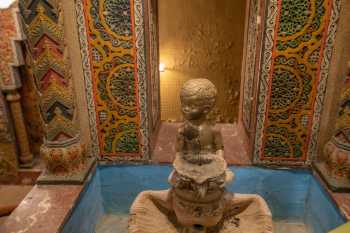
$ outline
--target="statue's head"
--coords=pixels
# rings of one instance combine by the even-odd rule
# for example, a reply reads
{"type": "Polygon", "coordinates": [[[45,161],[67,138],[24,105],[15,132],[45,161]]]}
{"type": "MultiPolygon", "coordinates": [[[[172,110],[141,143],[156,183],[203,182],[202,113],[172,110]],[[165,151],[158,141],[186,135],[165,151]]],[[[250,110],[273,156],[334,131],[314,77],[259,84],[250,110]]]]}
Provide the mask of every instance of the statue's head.
{"type": "Polygon", "coordinates": [[[217,90],[214,84],[207,79],[191,79],[184,84],[181,90],[180,96],[181,102],[182,112],[185,119],[190,120],[194,120],[199,119],[206,116],[214,107],[216,102],[217,90]]]}

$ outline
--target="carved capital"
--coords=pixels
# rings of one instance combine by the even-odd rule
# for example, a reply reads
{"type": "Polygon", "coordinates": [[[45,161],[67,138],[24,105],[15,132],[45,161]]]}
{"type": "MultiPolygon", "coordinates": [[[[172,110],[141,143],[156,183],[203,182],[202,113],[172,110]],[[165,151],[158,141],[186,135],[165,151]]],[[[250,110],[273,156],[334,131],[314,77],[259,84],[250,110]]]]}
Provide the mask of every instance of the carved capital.
{"type": "Polygon", "coordinates": [[[20,101],[21,97],[19,93],[16,91],[15,92],[11,92],[6,95],[6,100],[9,102],[16,102],[20,101]]]}
{"type": "Polygon", "coordinates": [[[345,145],[340,144],[334,136],[324,147],[324,154],[323,159],[315,164],[315,166],[319,173],[330,188],[334,191],[346,192],[350,191],[350,152],[349,148],[345,145]]]}
{"type": "Polygon", "coordinates": [[[64,143],[44,143],[41,148],[41,153],[42,157],[46,162],[48,173],[60,176],[65,175],[73,174],[81,171],[85,164],[86,156],[86,152],[85,145],[81,144],[79,137],[78,139],[74,141],[70,140],[64,143]]]}
{"type": "Polygon", "coordinates": [[[339,180],[339,181],[343,180],[345,182],[349,182],[350,184],[350,151],[345,149],[341,147],[336,143],[332,140],[331,139],[326,145],[324,149],[325,161],[324,161],[327,169],[328,175],[335,179],[339,180]]]}

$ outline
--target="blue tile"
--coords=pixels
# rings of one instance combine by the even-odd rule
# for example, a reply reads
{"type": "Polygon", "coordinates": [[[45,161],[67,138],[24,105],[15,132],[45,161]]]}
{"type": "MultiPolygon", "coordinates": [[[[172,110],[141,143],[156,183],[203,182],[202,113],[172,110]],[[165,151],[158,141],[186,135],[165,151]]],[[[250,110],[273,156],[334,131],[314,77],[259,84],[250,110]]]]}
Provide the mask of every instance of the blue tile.
{"type": "Polygon", "coordinates": [[[101,176],[101,187],[103,199],[103,204],[107,213],[128,213],[131,205],[134,200],[139,193],[145,190],[160,190],[169,188],[167,181],[167,179],[172,169],[170,166],[150,166],[108,166],[100,168],[101,176]]]}
{"type": "Polygon", "coordinates": [[[310,185],[308,194],[306,207],[305,222],[309,225],[314,229],[314,233],[323,233],[333,229],[345,222],[345,220],[339,212],[337,208],[329,196],[321,185],[314,178],[310,185]]]}
{"type": "MultiPolygon", "coordinates": [[[[259,194],[266,200],[272,212],[274,219],[283,220],[305,221],[313,230],[314,233],[324,233],[333,228],[345,222],[338,210],[323,189],[308,171],[298,170],[279,170],[251,167],[229,167],[235,174],[235,179],[232,183],[228,185],[227,190],[231,192],[253,194],[259,194]]],[[[172,166],[147,165],[149,166],[105,166],[99,167],[95,175],[69,220],[65,225],[63,233],[74,233],[79,232],[92,233],[96,223],[101,216],[105,213],[110,213],[127,214],[132,203],[138,194],[145,190],[158,190],[170,188],[167,179],[172,170],[172,166]]]]}
{"type": "Polygon", "coordinates": [[[73,210],[73,212],[66,223],[63,228],[62,233],[93,233],[96,225],[98,221],[104,214],[104,210],[102,204],[101,186],[100,181],[100,176],[98,168],[95,174],[92,178],[90,182],[84,190],[82,194],[81,198],[78,203],[73,210]]]}

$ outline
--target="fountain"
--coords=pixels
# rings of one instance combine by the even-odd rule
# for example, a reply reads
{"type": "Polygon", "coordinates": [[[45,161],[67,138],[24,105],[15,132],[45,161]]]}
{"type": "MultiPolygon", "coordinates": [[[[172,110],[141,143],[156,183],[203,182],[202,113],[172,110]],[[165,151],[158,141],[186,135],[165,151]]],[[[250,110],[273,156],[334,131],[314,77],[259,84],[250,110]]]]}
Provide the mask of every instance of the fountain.
{"type": "Polygon", "coordinates": [[[233,232],[254,233],[269,233],[273,232],[271,213],[264,199],[258,195],[229,193],[225,189],[226,185],[233,180],[234,174],[228,169],[223,154],[223,145],[220,131],[216,130],[215,125],[208,120],[208,115],[215,105],[217,92],[216,88],[208,79],[191,79],[184,84],[180,93],[182,111],[185,121],[178,131],[176,145],[176,156],[173,163],[174,169],[168,179],[171,186],[170,190],[156,191],[145,191],[140,193],[135,200],[130,209],[129,228],[130,233],[218,233],[233,232]]]}

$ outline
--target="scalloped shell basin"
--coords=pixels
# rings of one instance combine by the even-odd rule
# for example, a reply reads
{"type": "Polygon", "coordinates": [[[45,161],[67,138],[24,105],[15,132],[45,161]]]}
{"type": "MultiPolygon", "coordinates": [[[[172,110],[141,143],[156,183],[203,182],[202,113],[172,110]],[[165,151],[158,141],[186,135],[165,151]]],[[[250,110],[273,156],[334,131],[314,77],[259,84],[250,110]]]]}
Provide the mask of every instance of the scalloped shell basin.
{"type": "MultiPolygon", "coordinates": [[[[229,192],[248,194],[259,194],[266,200],[273,215],[275,233],[325,233],[344,223],[346,221],[323,188],[310,172],[302,170],[278,170],[250,167],[237,167],[231,166],[230,168],[235,174],[235,179],[227,188],[229,192]]],[[[138,194],[146,190],[162,190],[170,188],[167,182],[168,176],[172,170],[172,166],[151,165],[133,166],[99,166],[94,173],[70,216],[63,227],[61,233],[128,233],[127,229],[129,208],[138,194]]]]}

